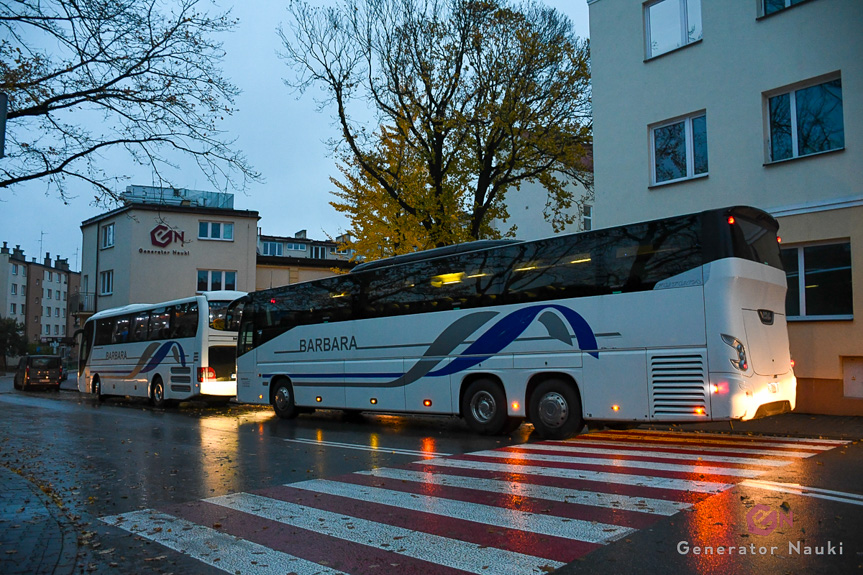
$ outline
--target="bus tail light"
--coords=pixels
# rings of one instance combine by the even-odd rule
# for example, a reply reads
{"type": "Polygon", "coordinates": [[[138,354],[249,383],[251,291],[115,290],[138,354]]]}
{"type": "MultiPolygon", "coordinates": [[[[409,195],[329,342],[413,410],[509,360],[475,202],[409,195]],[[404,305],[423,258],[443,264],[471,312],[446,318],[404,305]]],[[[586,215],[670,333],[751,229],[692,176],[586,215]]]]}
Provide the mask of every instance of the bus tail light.
{"type": "Polygon", "coordinates": [[[722,333],[721,337],[724,343],[725,343],[734,349],[737,353],[737,359],[732,359],[730,360],[733,366],[739,370],[744,372],[748,370],[748,363],[744,345],[738,339],[722,333]]]}
{"type": "Polygon", "coordinates": [[[704,407],[698,407],[694,409],[696,415],[705,415],[706,413],[706,411],[704,407]]]}
{"type": "Polygon", "coordinates": [[[711,392],[714,394],[727,394],[729,391],[729,387],[727,382],[719,382],[721,383],[711,384],[711,392]]]}
{"type": "Polygon", "coordinates": [[[216,380],[216,376],[214,368],[210,367],[202,367],[198,369],[198,382],[211,381],[216,380]]]}

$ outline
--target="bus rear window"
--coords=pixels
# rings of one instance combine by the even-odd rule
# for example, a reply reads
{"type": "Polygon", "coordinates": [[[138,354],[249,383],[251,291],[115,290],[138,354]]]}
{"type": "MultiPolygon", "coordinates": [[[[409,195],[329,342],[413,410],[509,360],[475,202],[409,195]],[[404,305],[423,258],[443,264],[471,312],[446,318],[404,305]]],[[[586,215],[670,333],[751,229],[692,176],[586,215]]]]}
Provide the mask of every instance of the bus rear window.
{"type": "Polygon", "coordinates": [[[764,264],[783,270],[781,259],[776,227],[765,222],[764,224],[744,217],[736,216],[732,228],[732,236],[734,256],[764,264]]]}

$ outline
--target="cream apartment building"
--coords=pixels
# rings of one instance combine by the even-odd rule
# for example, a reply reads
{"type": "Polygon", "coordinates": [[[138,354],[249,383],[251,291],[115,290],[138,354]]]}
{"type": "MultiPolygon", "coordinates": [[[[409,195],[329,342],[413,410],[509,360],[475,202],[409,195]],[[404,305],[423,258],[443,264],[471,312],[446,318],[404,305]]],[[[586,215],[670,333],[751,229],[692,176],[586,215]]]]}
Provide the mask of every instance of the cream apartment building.
{"type": "Polygon", "coordinates": [[[798,380],[798,412],[863,415],[863,116],[863,1],[849,0],[589,0],[594,122],[595,228],[737,204],[753,205],[771,212],[780,221],[783,257],[790,286],[787,307],[791,348],[798,380]]]}
{"type": "Polygon", "coordinates": [[[83,237],[81,288],[78,311],[84,314],[134,303],[157,302],[191,296],[201,291],[222,290],[254,291],[255,287],[258,211],[234,210],[232,195],[184,190],[166,190],[159,188],[130,187],[125,197],[127,203],[123,206],[85,221],[81,226],[83,237]]]}

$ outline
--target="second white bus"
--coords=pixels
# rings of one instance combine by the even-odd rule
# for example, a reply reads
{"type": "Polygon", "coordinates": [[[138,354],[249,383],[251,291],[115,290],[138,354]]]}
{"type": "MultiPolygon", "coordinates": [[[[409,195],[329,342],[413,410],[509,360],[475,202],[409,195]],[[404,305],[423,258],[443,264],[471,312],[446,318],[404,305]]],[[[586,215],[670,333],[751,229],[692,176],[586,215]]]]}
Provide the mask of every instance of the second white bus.
{"type": "Polygon", "coordinates": [[[288,418],[312,408],[461,415],[475,432],[490,434],[508,431],[526,418],[543,438],[564,438],[578,432],[587,421],[621,424],[745,420],[792,410],[797,397],[785,317],[786,278],[780,260],[776,221],[766,213],[750,207],[734,207],[534,241],[454,246],[363,264],[340,276],[251,293],[231,307],[243,310],[238,347],[238,401],[273,405],[278,416],[288,418]]]}
{"type": "Polygon", "coordinates": [[[195,398],[230,400],[236,396],[235,360],[236,356],[237,326],[226,325],[225,314],[228,304],[246,293],[233,291],[213,291],[191,297],[155,304],[137,304],[101,311],[88,318],[84,326],[79,355],[78,390],[94,394],[101,400],[108,396],[146,397],[157,407],[195,398]]]}

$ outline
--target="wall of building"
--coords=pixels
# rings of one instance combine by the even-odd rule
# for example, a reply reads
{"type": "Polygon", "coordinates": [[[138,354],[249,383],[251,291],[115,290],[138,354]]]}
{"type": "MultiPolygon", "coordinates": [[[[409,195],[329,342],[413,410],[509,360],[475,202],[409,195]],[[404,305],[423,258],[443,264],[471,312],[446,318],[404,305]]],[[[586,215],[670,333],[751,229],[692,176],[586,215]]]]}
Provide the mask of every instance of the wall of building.
{"type": "Polygon", "coordinates": [[[816,197],[856,196],[862,193],[859,171],[863,154],[863,37],[859,24],[863,19],[863,3],[858,0],[815,0],[757,20],[756,1],[714,2],[702,1],[703,40],[645,62],[643,1],[639,0],[594,0],[590,5],[596,201],[594,210],[597,228],[735,204],[748,204],[767,209],[810,201],[816,197]],[[766,166],[765,92],[840,71],[844,101],[845,150],[766,166]],[[707,177],[650,187],[650,125],[702,110],[706,111],[709,169],[707,177]]]}
{"type": "Polygon", "coordinates": [[[96,311],[129,304],[164,301],[194,295],[198,290],[198,272],[236,272],[236,290],[251,291],[255,285],[256,246],[258,213],[225,209],[146,205],[133,205],[89,220],[82,225],[84,244],[82,272],[87,285],[81,288],[96,294],[96,311]],[[233,223],[233,236],[230,240],[199,237],[199,225],[202,221],[222,224],[233,223]],[[100,294],[100,272],[114,271],[113,294],[100,294]],[[114,246],[101,247],[101,229],[114,224],[114,246]]]}
{"type": "Polygon", "coordinates": [[[863,228],[863,180],[860,176],[863,154],[863,3],[858,0],[812,0],[760,18],[757,1],[701,2],[703,38],[651,59],[646,58],[645,3],[640,0],[589,0],[590,11],[596,199],[594,213],[596,228],[737,204],[754,205],[777,215],[784,248],[823,242],[849,241],[851,249],[854,319],[790,318],[789,332],[798,380],[798,412],[863,415],[863,363],[863,228]],[[812,80],[824,81],[841,77],[844,145],[841,149],[772,163],[769,153],[769,98],[778,91],[789,92],[812,80]],[[651,126],[702,111],[706,114],[708,169],[706,175],[672,183],[651,185],[651,126]]]}

